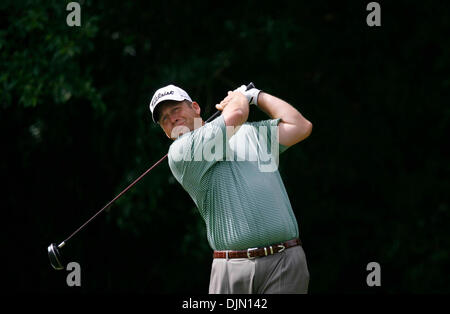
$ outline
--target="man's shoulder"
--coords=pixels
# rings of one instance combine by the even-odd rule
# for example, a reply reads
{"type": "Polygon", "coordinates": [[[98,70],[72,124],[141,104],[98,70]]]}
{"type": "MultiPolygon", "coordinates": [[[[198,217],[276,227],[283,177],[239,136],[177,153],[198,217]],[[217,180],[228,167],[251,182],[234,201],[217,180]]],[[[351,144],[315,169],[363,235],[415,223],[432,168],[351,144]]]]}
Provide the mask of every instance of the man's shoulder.
{"type": "Polygon", "coordinates": [[[174,149],[184,147],[187,145],[192,145],[194,139],[201,137],[209,136],[212,132],[216,133],[222,131],[224,126],[225,126],[225,122],[223,116],[220,116],[208,123],[206,123],[202,126],[190,132],[184,134],[179,137],[171,144],[169,148],[169,152],[174,149]]]}
{"type": "Polygon", "coordinates": [[[180,153],[181,150],[192,143],[193,133],[192,135],[193,131],[188,133],[184,134],[179,137],[173,141],[169,147],[168,155],[169,161],[174,159],[174,154],[175,152],[180,153]]]}

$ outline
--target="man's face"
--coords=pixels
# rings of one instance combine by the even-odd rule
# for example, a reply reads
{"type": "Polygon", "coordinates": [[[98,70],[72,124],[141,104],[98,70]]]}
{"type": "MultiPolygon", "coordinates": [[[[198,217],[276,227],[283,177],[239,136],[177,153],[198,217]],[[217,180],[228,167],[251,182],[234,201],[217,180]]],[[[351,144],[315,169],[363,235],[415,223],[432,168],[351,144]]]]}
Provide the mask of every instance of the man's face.
{"type": "Polygon", "coordinates": [[[159,110],[159,118],[158,122],[168,137],[174,140],[180,135],[194,130],[194,118],[201,119],[200,114],[200,109],[199,105],[195,102],[190,103],[186,101],[174,102],[167,101],[167,102],[160,104],[161,108],[159,110]]]}

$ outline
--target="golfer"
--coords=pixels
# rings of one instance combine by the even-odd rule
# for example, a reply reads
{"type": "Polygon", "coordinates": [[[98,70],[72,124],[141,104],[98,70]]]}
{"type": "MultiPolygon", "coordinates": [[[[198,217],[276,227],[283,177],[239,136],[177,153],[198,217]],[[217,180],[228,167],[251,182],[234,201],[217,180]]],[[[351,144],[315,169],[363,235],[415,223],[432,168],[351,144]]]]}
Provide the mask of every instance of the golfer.
{"type": "Polygon", "coordinates": [[[173,84],[157,89],[149,105],[153,120],[159,124],[167,136],[174,141],[169,148],[168,159],[170,168],[175,178],[191,196],[205,222],[208,241],[214,252],[208,293],[237,294],[303,293],[308,292],[309,274],[306,259],[299,237],[299,228],[278,169],[278,154],[308,137],[312,130],[312,124],[298,111],[288,103],[256,88],[247,90],[244,85],[229,93],[216,107],[222,114],[207,124],[201,118],[201,107],[182,89],[173,84]],[[255,122],[247,122],[251,104],[267,114],[271,119],[255,122]]]}

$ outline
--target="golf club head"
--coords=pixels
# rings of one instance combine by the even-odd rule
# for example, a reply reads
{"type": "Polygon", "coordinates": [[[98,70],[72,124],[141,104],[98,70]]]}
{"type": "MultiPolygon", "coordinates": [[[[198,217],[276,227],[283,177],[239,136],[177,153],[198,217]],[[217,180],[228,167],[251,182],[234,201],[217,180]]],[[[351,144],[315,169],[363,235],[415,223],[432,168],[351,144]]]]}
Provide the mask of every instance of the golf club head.
{"type": "Polygon", "coordinates": [[[48,254],[50,262],[52,266],[55,270],[60,270],[64,269],[64,267],[62,261],[61,255],[59,251],[58,246],[55,244],[53,243],[48,246],[48,254]]]}

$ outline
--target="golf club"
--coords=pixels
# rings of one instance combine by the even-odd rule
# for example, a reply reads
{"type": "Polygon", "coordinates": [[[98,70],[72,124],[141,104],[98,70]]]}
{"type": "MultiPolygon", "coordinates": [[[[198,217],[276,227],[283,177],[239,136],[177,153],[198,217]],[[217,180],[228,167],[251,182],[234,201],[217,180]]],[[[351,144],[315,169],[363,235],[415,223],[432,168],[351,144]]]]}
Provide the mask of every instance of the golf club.
{"type": "MultiPolygon", "coordinates": [[[[51,266],[56,270],[60,270],[64,269],[64,265],[60,250],[66,243],[68,241],[94,219],[102,212],[110,206],[125,193],[138,182],[155,167],[167,158],[168,154],[164,156],[140,176],[121,192],[108,203],[94,215],[76,230],[68,237],[58,245],[51,243],[48,247],[48,254],[51,266]]],[[[222,112],[217,110],[210,118],[206,120],[206,123],[216,118],[222,112]]],[[[248,90],[255,87],[253,83],[251,83],[246,86],[247,91],[248,90]]]]}

